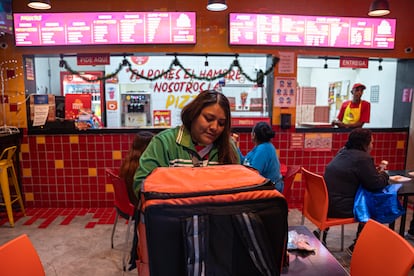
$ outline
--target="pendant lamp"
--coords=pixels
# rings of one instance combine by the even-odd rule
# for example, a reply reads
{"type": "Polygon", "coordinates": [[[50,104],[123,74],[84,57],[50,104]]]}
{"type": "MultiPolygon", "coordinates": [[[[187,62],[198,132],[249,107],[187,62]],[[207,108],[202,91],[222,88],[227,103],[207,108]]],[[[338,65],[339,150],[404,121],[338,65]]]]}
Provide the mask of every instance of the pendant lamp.
{"type": "Polygon", "coordinates": [[[42,9],[40,10],[50,9],[51,7],[51,5],[50,0],[30,0],[28,1],[28,5],[30,8],[37,9],[42,9]]]}
{"type": "Polygon", "coordinates": [[[226,0],[208,0],[207,9],[211,11],[223,11],[227,9],[226,0]]]}
{"type": "Polygon", "coordinates": [[[388,0],[373,0],[373,1],[370,6],[370,8],[368,14],[370,16],[383,16],[389,14],[390,12],[388,0]]]}

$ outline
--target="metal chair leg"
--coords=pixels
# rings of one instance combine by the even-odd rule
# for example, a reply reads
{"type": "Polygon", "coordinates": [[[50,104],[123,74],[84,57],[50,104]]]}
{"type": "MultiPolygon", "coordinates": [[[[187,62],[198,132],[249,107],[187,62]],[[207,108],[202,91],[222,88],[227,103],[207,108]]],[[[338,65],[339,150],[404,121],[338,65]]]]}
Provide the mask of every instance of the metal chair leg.
{"type": "Polygon", "coordinates": [[[116,214],[116,215],[114,223],[112,230],[111,239],[111,246],[112,250],[114,248],[113,241],[115,231],[119,215],[117,211],[116,214]]]}
{"type": "Polygon", "coordinates": [[[15,200],[17,200],[20,206],[21,211],[24,216],[26,216],[26,214],[23,202],[22,195],[20,190],[19,185],[17,178],[16,172],[14,168],[14,166],[9,167],[10,170],[11,168],[11,176],[10,180],[12,180],[12,182],[9,181],[9,183],[11,183],[14,188],[15,194],[15,200]]]}

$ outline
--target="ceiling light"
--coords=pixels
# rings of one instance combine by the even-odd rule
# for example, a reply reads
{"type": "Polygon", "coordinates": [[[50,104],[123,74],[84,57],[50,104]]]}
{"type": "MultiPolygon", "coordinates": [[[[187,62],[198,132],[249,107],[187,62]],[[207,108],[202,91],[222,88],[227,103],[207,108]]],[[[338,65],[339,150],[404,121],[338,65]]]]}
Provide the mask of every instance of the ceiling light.
{"type": "Polygon", "coordinates": [[[227,9],[226,0],[208,0],[207,9],[211,11],[223,11],[227,9]]]}
{"type": "Polygon", "coordinates": [[[52,8],[51,7],[51,5],[50,0],[30,0],[28,1],[28,5],[30,8],[37,9],[41,9],[43,10],[52,8]]]}
{"type": "Polygon", "coordinates": [[[388,0],[373,0],[373,1],[370,6],[370,8],[368,14],[370,16],[383,16],[389,14],[390,12],[388,0]]]}

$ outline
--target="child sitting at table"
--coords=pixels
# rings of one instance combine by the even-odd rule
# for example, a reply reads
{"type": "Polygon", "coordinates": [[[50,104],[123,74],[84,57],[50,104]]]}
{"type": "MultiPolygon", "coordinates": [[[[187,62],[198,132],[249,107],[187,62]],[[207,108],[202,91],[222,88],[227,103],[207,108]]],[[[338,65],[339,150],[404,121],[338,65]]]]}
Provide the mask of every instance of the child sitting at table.
{"type": "MultiPolygon", "coordinates": [[[[134,175],[136,171],[139,166],[139,160],[142,154],[150,142],[154,135],[154,134],[148,131],[141,131],[137,133],[134,139],[131,147],[121,165],[119,173],[119,176],[125,180],[127,190],[129,198],[131,203],[136,207],[138,206],[139,200],[136,196],[133,190],[133,181],[134,175]]],[[[136,247],[137,249],[138,238],[136,232],[137,222],[138,213],[135,217],[134,236],[132,249],[131,251],[130,266],[128,270],[133,270],[136,266],[137,252],[136,247]]]]}

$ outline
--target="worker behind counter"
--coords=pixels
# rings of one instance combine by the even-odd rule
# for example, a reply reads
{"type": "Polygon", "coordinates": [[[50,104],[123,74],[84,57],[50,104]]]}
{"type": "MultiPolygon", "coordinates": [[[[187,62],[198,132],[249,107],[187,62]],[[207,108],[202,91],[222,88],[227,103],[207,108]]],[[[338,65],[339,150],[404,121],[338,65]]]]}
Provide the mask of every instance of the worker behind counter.
{"type": "Polygon", "coordinates": [[[360,83],[355,83],[350,93],[353,95],[352,100],[349,100],[342,103],[337,119],[332,122],[332,126],[337,126],[340,128],[355,128],[362,127],[365,123],[369,123],[370,119],[370,103],[367,101],[361,99],[363,92],[366,88],[366,86],[360,83]]]}

